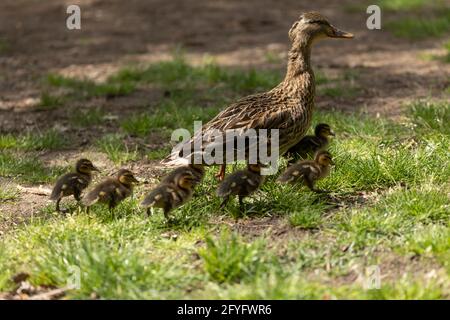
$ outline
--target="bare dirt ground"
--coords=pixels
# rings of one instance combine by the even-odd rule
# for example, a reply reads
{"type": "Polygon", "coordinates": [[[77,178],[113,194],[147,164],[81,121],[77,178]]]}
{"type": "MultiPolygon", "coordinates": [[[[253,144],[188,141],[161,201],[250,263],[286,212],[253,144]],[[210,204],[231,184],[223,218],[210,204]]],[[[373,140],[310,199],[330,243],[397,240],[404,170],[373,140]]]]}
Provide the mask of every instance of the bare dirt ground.
{"type": "MultiPolygon", "coordinates": [[[[443,54],[442,40],[431,39],[417,42],[397,38],[385,30],[370,31],[366,27],[366,13],[345,10],[346,6],[359,1],[249,0],[245,1],[229,0],[208,1],[154,0],[78,0],[82,13],[82,30],[68,31],[65,25],[66,7],[74,1],[62,0],[2,0],[0,4],[0,38],[3,44],[0,54],[0,133],[20,133],[26,130],[37,130],[64,124],[70,111],[82,106],[99,106],[120,117],[125,114],[152,107],[164,93],[151,89],[140,90],[130,95],[113,99],[97,98],[78,103],[70,103],[61,109],[42,111],[34,110],[42,91],[42,77],[51,72],[69,76],[86,77],[99,82],[122,66],[135,62],[146,63],[168,58],[175,47],[181,45],[192,62],[198,61],[206,54],[213,56],[219,64],[242,68],[251,67],[261,68],[274,67],[266,58],[267,51],[275,53],[284,62],[289,45],[287,31],[301,12],[315,10],[324,14],[338,27],[356,34],[353,41],[323,41],[313,51],[313,65],[331,73],[351,68],[358,74],[357,81],[361,90],[356,97],[349,98],[315,97],[318,108],[334,108],[352,112],[364,111],[376,116],[398,117],[404,105],[410,101],[426,97],[445,99],[444,88],[449,86],[449,66],[439,61],[424,60],[420,56],[425,53],[443,54]]],[[[0,204],[0,210],[30,216],[34,207],[46,203],[46,195],[28,196],[24,190],[20,205],[0,204]]],[[[60,161],[67,163],[81,146],[81,142],[75,149],[40,155],[45,163],[60,161]]],[[[151,162],[134,164],[134,169],[152,179],[151,162]]],[[[75,132],[75,134],[94,136],[104,128],[92,128],[86,132],[75,132]]],[[[274,64],[280,69],[285,67],[283,62],[274,64]]]]}

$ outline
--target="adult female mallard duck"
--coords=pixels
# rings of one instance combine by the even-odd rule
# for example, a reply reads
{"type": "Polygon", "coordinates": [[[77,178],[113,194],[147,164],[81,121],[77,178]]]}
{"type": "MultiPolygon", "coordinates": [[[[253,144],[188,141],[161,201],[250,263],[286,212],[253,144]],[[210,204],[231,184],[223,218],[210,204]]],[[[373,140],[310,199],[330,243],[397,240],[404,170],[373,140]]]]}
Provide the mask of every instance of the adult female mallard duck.
{"type": "MultiPolygon", "coordinates": [[[[167,158],[163,162],[170,165],[178,165],[190,162],[194,155],[192,151],[197,152],[194,141],[201,141],[202,146],[201,153],[211,144],[217,144],[216,136],[218,132],[223,134],[227,130],[237,129],[244,134],[247,129],[255,129],[258,134],[258,129],[279,129],[279,154],[281,155],[301,140],[309,128],[314,104],[315,86],[314,74],[310,64],[311,48],[313,43],[320,39],[329,38],[353,38],[353,34],[342,31],[330,24],[326,18],[317,12],[309,12],[300,15],[299,20],[294,23],[289,31],[289,37],[292,43],[288,56],[288,63],[286,75],[283,81],[273,89],[269,91],[248,96],[241,99],[231,105],[206,124],[195,134],[193,138],[184,144],[183,150],[188,150],[188,152],[181,152],[178,148],[167,158]]],[[[223,164],[218,177],[223,180],[225,168],[223,164]]],[[[227,139],[223,139],[222,148],[225,154],[227,139]]],[[[245,151],[249,150],[247,145],[245,151]]]]}

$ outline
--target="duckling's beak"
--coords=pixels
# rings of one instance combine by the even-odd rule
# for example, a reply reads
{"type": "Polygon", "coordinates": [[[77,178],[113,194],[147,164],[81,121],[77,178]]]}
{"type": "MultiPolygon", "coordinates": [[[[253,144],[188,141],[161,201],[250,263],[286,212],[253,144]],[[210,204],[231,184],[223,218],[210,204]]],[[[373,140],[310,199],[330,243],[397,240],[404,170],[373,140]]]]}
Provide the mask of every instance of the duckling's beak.
{"type": "Polygon", "coordinates": [[[330,130],[329,133],[330,135],[334,137],[335,135],[334,131],[330,130]]]}
{"type": "Polygon", "coordinates": [[[354,38],[354,35],[351,33],[340,30],[337,28],[333,26],[331,26],[332,29],[331,34],[328,34],[329,37],[334,38],[345,38],[349,39],[354,38]]]}
{"type": "Polygon", "coordinates": [[[330,159],[330,163],[331,165],[335,165],[335,162],[334,161],[330,159]]]}
{"type": "Polygon", "coordinates": [[[92,166],[91,170],[93,171],[102,172],[97,168],[98,167],[92,166]]]}

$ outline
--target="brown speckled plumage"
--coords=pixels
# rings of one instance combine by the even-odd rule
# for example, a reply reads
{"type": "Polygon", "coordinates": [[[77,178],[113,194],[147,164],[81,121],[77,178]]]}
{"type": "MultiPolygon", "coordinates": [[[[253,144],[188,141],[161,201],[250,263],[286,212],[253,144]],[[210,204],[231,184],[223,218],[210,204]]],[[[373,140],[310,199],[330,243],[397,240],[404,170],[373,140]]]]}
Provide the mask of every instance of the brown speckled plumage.
{"type": "Polygon", "coordinates": [[[217,195],[224,199],[220,207],[224,207],[228,201],[230,197],[234,196],[238,196],[241,210],[243,205],[243,199],[257,190],[264,181],[264,176],[261,175],[261,168],[257,165],[253,165],[249,164],[247,168],[248,169],[236,171],[229,175],[222,181],[217,190],[217,195]]]}
{"type": "Polygon", "coordinates": [[[124,169],[120,169],[116,177],[107,178],[98,184],[84,197],[82,201],[84,205],[88,207],[92,205],[97,202],[108,204],[109,210],[112,211],[119,203],[132,194],[133,188],[133,184],[138,182],[131,171],[124,169]]]}
{"type": "Polygon", "coordinates": [[[192,173],[193,177],[194,178],[192,182],[194,186],[200,183],[202,180],[205,174],[205,170],[203,166],[201,165],[189,164],[175,169],[168,173],[161,181],[162,184],[171,183],[176,183],[176,180],[180,174],[181,174],[188,173],[186,174],[192,173]]]}
{"type": "Polygon", "coordinates": [[[315,128],[315,135],[310,135],[304,136],[297,144],[290,148],[287,152],[287,156],[292,158],[291,163],[300,158],[305,159],[309,156],[313,156],[317,151],[325,149],[329,143],[328,137],[335,135],[328,124],[320,123],[315,128]]]}
{"type": "Polygon", "coordinates": [[[189,170],[182,170],[172,175],[170,179],[166,179],[148,194],[144,199],[141,204],[142,207],[147,208],[147,213],[149,216],[151,207],[162,208],[166,219],[169,219],[169,212],[187,202],[192,196],[194,184],[198,183],[198,178],[189,170]]]}
{"type": "Polygon", "coordinates": [[[73,195],[76,200],[80,202],[80,197],[83,190],[87,188],[90,183],[92,179],[92,171],[99,171],[92,163],[89,159],[81,159],[76,162],[75,168],[75,172],[69,173],[62,176],[58,179],[54,187],[50,196],[50,199],[56,201],[56,209],[59,213],[60,209],[59,205],[62,198],[73,195]]]}
{"type": "Polygon", "coordinates": [[[325,177],[329,174],[330,170],[330,165],[334,164],[331,154],[327,151],[322,150],[317,152],[313,161],[309,160],[304,160],[290,166],[281,174],[277,180],[280,183],[285,183],[296,184],[303,183],[307,185],[310,190],[315,191],[320,191],[315,188],[316,181],[325,177]]]}

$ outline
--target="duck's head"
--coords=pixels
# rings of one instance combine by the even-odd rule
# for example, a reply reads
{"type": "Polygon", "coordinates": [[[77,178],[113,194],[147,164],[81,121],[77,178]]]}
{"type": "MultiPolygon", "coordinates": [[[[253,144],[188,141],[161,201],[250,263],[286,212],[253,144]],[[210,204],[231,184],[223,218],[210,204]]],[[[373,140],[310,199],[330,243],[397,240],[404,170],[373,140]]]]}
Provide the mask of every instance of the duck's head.
{"type": "Polygon", "coordinates": [[[328,151],[322,150],[323,151],[318,151],[315,156],[315,162],[322,166],[328,166],[333,165],[335,164],[333,160],[332,161],[332,156],[328,151]]]}
{"type": "Polygon", "coordinates": [[[185,189],[191,189],[198,179],[196,179],[192,173],[188,172],[183,172],[176,177],[176,183],[180,188],[185,189]]]}
{"type": "Polygon", "coordinates": [[[329,125],[324,123],[319,123],[315,128],[315,135],[319,137],[325,137],[325,138],[329,136],[335,136],[335,133],[334,133],[329,125]]]}
{"type": "Polygon", "coordinates": [[[117,174],[117,178],[120,183],[127,186],[130,186],[135,183],[136,183],[140,182],[136,179],[131,171],[126,169],[120,169],[117,174]]]}
{"type": "Polygon", "coordinates": [[[86,159],[81,159],[79,160],[78,160],[75,166],[76,171],[80,173],[89,174],[93,171],[95,171],[99,172],[100,170],[94,166],[90,160],[86,159]]]}
{"type": "Polygon", "coordinates": [[[261,164],[249,164],[251,163],[247,164],[247,170],[251,171],[252,172],[260,174],[261,170],[261,168],[264,166],[261,164]]]}
{"type": "Polygon", "coordinates": [[[317,12],[308,12],[300,15],[299,19],[294,23],[289,32],[289,37],[293,43],[297,42],[301,40],[305,40],[310,43],[316,40],[324,38],[333,38],[350,39],[354,37],[354,35],[350,33],[340,30],[331,24],[326,17],[317,12]]]}

